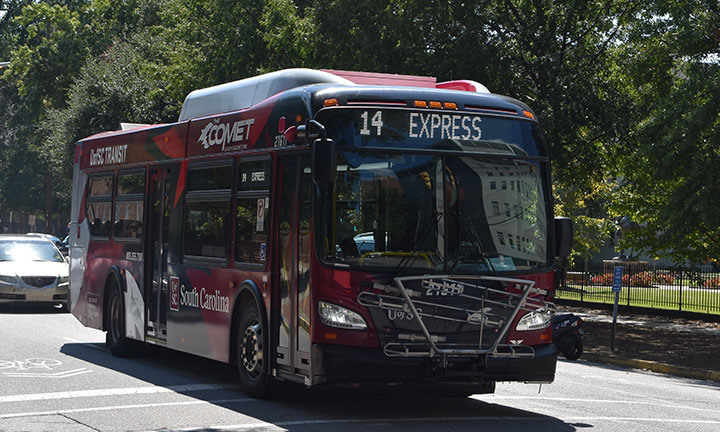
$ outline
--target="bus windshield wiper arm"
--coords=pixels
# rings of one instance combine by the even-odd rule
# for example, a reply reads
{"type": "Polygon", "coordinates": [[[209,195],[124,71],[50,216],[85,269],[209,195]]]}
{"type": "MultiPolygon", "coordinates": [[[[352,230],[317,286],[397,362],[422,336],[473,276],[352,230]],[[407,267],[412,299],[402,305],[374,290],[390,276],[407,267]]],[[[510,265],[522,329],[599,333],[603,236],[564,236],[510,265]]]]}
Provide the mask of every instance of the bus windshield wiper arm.
{"type": "Polygon", "coordinates": [[[468,218],[460,211],[455,211],[453,212],[457,217],[461,230],[468,234],[472,245],[476,252],[486,264],[488,268],[493,275],[498,274],[492,262],[485,251],[482,240],[475,228],[468,218]]]}
{"type": "Polygon", "coordinates": [[[411,266],[417,260],[419,251],[419,246],[423,244],[430,234],[432,230],[437,227],[439,222],[443,214],[434,210],[432,215],[423,225],[419,230],[422,236],[418,237],[416,232],[416,235],[409,256],[403,258],[396,267],[398,270],[402,270],[411,266]]]}

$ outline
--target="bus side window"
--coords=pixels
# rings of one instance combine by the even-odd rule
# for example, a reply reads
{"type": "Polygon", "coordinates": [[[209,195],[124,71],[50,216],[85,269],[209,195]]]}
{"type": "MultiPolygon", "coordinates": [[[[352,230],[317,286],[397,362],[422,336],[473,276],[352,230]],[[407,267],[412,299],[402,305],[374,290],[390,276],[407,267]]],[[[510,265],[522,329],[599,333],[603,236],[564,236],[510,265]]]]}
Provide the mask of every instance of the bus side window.
{"type": "Polygon", "coordinates": [[[94,175],[88,178],[87,188],[86,192],[87,196],[86,203],[86,213],[91,237],[96,238],[109,238],[111,230],[112,210],[112,197],[113,173],[104,173],[99,175],[94,175]]]}
{"type": "Polygon", "coordinates": [[[145,177],[144,172],[135,172],[137,173],[118,174],[115,208],[114,238],[138,239],[142,238],[143,226],[144,196],[145,190],[145,177]]]}
{"type": "Polygon", "coordinates": [[[210,258],[227,258],[229,231],[231,193],[232,165],[230,161],[209,164],[198,164],[189,168],[187,178],[183,252],[185,256],[190,256],[210,258]]]}
{"type": "Polygon", "coordinates": [[[270,181],[270,160],[266,159],[245,161],[240,163],[237,193],[235,249],[234,253],[236,262],[254,264],[263,264],[267,261],[268,252],[267,248],[269,239],[270,207],[269,189],[270,181]]]}

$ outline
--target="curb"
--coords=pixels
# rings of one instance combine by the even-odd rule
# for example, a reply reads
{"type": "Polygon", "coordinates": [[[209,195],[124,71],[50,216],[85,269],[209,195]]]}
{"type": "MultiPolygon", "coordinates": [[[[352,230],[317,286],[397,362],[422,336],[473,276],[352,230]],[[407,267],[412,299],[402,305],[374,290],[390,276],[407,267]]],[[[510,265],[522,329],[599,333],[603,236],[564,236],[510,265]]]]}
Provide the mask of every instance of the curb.
{"type": "Polygon", "coordinates": [[[692,368],[672,365],[646,360],[630,359],[626,359],[613,356],[593,353],[583,353],[582,357],[585,361],[609,364],[628,367],[636,369],[643,369],[655,372],[689,378],[720,382],[720,372],[692,368]]]}

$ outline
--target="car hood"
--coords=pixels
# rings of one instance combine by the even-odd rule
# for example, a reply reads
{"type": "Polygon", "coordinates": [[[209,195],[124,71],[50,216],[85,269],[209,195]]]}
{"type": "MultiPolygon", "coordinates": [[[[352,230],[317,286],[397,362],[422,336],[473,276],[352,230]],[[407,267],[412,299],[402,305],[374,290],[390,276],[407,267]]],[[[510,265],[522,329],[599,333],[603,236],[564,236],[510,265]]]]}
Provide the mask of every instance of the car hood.
{"type": "Polygon", "coordinates": [[[67,262],[29,261],[7,261],[3,262],[0,262],[0,275],[16,275],[21,277],[28,276],[51,277],[67,277],[69,273],[69,266],[67,262]]]}

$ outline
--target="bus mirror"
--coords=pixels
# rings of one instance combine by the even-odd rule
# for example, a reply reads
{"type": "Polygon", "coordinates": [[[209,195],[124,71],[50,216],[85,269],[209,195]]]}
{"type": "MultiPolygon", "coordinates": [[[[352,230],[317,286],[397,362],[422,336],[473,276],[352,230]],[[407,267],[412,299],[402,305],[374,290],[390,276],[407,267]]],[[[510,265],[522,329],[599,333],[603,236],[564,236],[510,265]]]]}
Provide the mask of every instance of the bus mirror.
{"type": "Polygon", "coordinates": [[[313,182],[318,185],[333,183],[336,170],[335,157],[335,144],[332,139],[324,138],[319,138],[314,141],[312,149],[312,164],[313,182]]]}
{"type": "Polygon", "coordinates": [[[562,258],[566,258],[571,254],[573,243],[573,230],[572,219],[565,217],[557,217],[554,219],[555,225],[555,242],[556,256],[562,258]]]}

